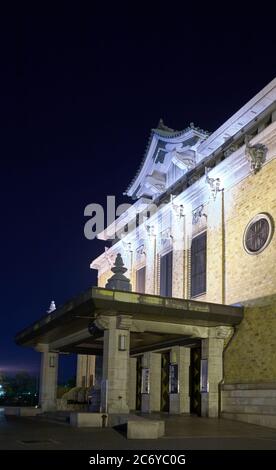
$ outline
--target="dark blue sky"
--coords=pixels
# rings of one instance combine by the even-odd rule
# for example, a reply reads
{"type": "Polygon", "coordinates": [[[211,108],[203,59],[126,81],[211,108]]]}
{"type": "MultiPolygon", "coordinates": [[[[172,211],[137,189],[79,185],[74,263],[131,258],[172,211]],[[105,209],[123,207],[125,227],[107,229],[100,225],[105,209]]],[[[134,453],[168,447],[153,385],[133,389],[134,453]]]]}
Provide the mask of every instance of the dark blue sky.
{"type": "MultiPolygon", "coordinates": [[[[89,269],[90,261],[104,249],[102,242],[85,240],[83,233],[85,206],[92,202],[104,203],[107,194],[117,195],[119,204],[124,200],[122,193],[136,172],[145,150],[150,131],[162,116],[168,126],[178,129],[185,128],[191,121],[204,129],[213,131],[276,76],[275,35],[272,14],[237,10],[220,12],[191,5],[182,10],[169,4],[150,10],[119,8],[100,11],[89,1],[90,8],[76,2],[74,6],[40,11],[21,2],[15,11],[3,13],[1,20],[1,221],[1,296],[0,371],[20,369],[34,370],[38,368],[39,355],[30,350],[17,347],[13,340],[15,333],[43,315],[53,298],[58,305],[96,282],[95,273],[89,269]]],[[[70,375],[69,365],[63,369],[70,375]]]]}

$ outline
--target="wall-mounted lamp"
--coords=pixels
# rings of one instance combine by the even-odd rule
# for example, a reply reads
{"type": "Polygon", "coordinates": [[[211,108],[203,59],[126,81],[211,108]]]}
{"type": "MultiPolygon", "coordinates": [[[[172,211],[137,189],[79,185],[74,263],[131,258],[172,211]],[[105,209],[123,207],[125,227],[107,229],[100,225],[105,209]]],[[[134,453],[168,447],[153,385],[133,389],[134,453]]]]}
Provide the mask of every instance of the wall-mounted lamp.
{"type": "Polygon", "coordinates": [[[216,197],[218,192],[222,191],[220,178],[215,178],[209,177],[208,173],[210,172],[211,168],[205,167],[205,170],[206,182],[209,186],[210,191],[214,201],[215,201],[216,197]]]}
{"type": "Polygon", "coordinates": [[[55,356],[51,355],[49,357],[49,367],[50,367],[54,368],[55,366],[55,356]]]}
{"type": "Polygon", "coordinates": [[[119,351],[125,351],[126,349],[127,341],[127,337],[124,335],[119,335],[119,351]]]}
{"type": "Polygon", "coordinates": [[[173,198],[174,200],[175,196],[171,194],[170,201],[173,209],[177,216],[180,218],[184,217],[184,208],[183,204],[177,204],[173,203],[173,198]]]}

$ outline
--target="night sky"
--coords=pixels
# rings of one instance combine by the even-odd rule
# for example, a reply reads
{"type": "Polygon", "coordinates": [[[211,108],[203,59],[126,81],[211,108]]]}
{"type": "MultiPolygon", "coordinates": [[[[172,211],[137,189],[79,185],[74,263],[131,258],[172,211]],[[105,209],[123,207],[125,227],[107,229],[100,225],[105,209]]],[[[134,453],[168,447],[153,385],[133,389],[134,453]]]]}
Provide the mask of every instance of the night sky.
{"type": "MultiPolygon", "coordinates": [[[[212,132],[276,76],[274,15],[266,7],[263,15],[259,6],[254,17],[251,10],[244,13],[232,3],[222,11],[200,8],[196,1],[189,7],[182,1],[182,8],[167,1],[165,9],[160,2],[153,9],[129,2],[129,7],[116,5],[113,10],[105,3],[101,12],[92,2],[68,4],[63,8],[40,11],[22,1],[13,12],[4,12],[1,16],[1,229],[1,292],[0,373],[19,370],[38,371],[39,354],[14,344],[14,334],[44,314],[53,298],[58,305],[96,283],[96,274],[88,268],[91,260],[104,250],[103,242],[86,240],[83,233],[85,219],[83,212],[86,205],[93,202],[105,204],[106,195],[116,195],[118,203],[129,201],[122,194],[135,174],[143,156],[151,128],[156,126],[161,116],[168,126],[180,130],[192,123],[212,132]]],[[[72,375],[68,359],[61,377],[72,375]]]]}

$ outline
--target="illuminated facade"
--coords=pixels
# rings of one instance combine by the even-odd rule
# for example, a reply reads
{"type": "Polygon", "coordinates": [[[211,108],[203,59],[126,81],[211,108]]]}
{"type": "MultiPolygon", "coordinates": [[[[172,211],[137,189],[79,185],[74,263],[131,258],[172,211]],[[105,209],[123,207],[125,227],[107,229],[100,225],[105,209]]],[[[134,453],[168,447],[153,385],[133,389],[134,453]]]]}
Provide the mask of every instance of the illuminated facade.
{"type": "MultiPolygon", "coordinates": [[[[59,352],[79,353],[78,386],[91,384],[85,370],[92,376],[94,356],[103,356],[103,372],[101,386],[101,409],[111,414],[127,414],[132,410],[145,412],[194,413],[202,416],[230,418],[276,427],[276,240],[274,232],[276,217],[276,78],[211,135],[192,124],[182,131],[176,131],[165,126],[162,120],[152,132],[141,167],[125,193],[135,200],[132,206],[98,236],[108,245],[102,255],[92,261],[91,268],[98,270],[98,288],[57,310],[47,322],[22,332],[17,338],[17,343],[35,347],[56,357],[59,352]],[[130,280],[128,288],[116,287],[118,273],[130,280]]],[[[50,382],[51,407],[56,402],[51,377],[50,382]]]]}

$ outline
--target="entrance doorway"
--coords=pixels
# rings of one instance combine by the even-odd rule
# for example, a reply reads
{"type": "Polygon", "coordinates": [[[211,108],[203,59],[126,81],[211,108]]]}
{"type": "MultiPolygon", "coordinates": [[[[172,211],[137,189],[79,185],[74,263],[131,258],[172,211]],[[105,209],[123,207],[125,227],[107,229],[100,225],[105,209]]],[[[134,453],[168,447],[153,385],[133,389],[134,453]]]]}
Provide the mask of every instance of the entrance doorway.
{"type": "Polygon", "coordinates": [[[201,356],[201,347],[191,348],[190,374],[190,413],[195,415],[201,416],[201,403],[200,380],[201,356]]]}
{"type": "Polygon", "coordinates": [[[169,372],[170,356],[170,352],[166,352],[161,354],[161,394],[160,411],[165,412],[169,412],[169,372]]]}
{"type": "Polygon", "coordinates": [[[137,358],[136,369],[136,409],[137,411],[141,411],[142,399],[141,391],[142,385],[142,356],[138,356],[137,358]]]}

